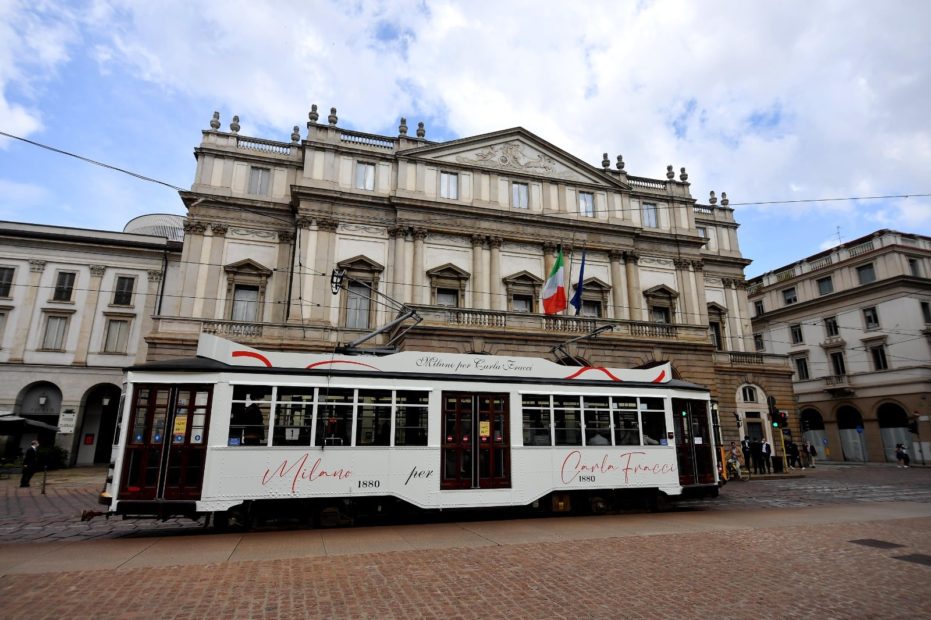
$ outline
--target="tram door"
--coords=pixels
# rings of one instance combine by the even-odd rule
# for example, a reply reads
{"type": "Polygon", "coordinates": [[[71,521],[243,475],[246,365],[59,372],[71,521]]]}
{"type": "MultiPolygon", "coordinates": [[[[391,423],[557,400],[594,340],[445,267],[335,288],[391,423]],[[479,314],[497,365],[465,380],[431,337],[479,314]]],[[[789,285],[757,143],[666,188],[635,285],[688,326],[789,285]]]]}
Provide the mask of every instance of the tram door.
{"type": "Polygon", "coordinates": [[[443,431],[441,457],[441,489],[509,488],[511,484],[510,473],[510,452],[508,394],[443,392],[443,431]]]}
{"type": "Polygon", "coordinates": [[[676,447],[680,485],[687,486],[698,484],[711,484],[715,482],[716,467],[714,457],[714,442],[709,420],[707,405],[706,401],[679,399],[674,398],[672,402],[676,439],[676,447]]]}
{"type": "Polygon", "coordinates": [[[206,385],[169,386],[160,384],[140,384],[135,386],[131,408],[119,499],[138,499],[195,500],[200,498],[206,453],[208,425],[212,386],[206,385]]]}

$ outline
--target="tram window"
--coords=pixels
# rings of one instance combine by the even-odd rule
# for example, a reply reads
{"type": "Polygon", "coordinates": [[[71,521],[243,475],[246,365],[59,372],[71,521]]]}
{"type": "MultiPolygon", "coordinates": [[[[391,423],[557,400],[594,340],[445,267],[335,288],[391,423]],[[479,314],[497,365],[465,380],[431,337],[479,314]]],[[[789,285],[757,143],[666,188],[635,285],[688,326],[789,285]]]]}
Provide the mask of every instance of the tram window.
{"type": "Polygon", "coordinates": [[[228,440],[228,446],[249,446],[268,445],[268,429],[270,417],[272,386],[237,385],[233,387],[233,400],[231,406],[231,413],[228,440]]]}
{"type": "Polygon", "coordinates": [[[281,402],[298,403],[298,402],[311,403],[314,401],[314,388],[279,387],[277,393],[277,402],[281,402]]]}
{"type": "MultiPolygon", "coordinates": [[[[427,405],[429,401],[429,391],[397,391],[396,396],[395,446],[426,446],[428,424],[427,405]]],[[[471,435],[471,429],[467,429],[471,435]]]]}
{"type": "MultiPolygon", "coordinates": [[[[352,416],[353,412],[351,390],[339,390],[341,392],[349,391],[350,395],[349,403],[342,404],[322,403],[318,405],[317,445],[330,446],[349,446],[351,441],[352,416]]],[[[329,396],[340,397],[331,390],[329,396]]]]}
{"type": "Polygon", "coordinates": [[[609,400],[607,396],[599,396],[595,397],[585,396],[583,399],[584,409],[585,439],[586,445],[611,445],[609,400]]]}
{"type": "Polygon", "coordinates": [[[550,413],[549,409],[536,409],[524,408],[522,413],[523,417],[523,444],[526,446],[551,446],[550,419],[550,413]]]}
{"type": "Polygon", "coordinates": [[[664,399],[660,398],[640,398],[640,410],[665,411],[664,399]]]}
{"type": "Polygon", "coordinates": [[[299,400],[295,402],[283,402],[279,400],[276,405],[273,434],[273,445],[293,445],[306,446],[310,445],[313,410],[313,404],[299,400]]]}
{"type": "Polygon", "coordinates": [[[646,445],[659,445],[666,436],[666,419],[664,411],[641,411],[643,435],[643,443],[646,445]]]}
{"type": "Polygon", "coordinates": [[[526,394],[522,396],[522,406],[525,408],[532,408],[549,410],[551,404],[550,395],[542,394],[526,394]]]}
{"type": "Polygon", "coordinates": [[[168,406],[169,390],[165,389],[160,389],[155,392],[155,405],[152,421],[152,432],[151,443],[162,443],[164,439],[165,430],[168,413],[168,406]]]}
{"type": "Polygon", "coordinates": [[[390,390],[359,390],[356,429],[356,446],[388,446],[390,442],[390,427],[392,394],[390,390]]]}
{"type": "Polygon", "coordinates": [[[579,396],[554,395],[553,399],[554,403],[553,412],[554,419],[555,445],[582,445],[580,400],[579,396]]]}
{"type": "Polygon", "coordinates": [[[615,445],[640,445],[641,442],[640,437],[638,414],[636,410],[623,410],[614,412],[615,420],[615,445]]]}

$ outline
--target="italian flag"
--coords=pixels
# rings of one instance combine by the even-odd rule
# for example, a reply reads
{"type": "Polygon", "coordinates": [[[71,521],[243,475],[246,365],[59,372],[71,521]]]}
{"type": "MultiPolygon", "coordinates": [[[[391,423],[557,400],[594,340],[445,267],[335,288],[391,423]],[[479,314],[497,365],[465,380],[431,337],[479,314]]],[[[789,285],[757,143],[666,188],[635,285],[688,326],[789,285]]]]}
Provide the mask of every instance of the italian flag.
{"type": "Polygon", "coordinates": [[[553,265],[542,291],[542,301],[545,314],[556,314],[563,311],[567,305],[566,289],[564,282],[564,263],[562,250],[560,246],[556,261],[553,265]]]}

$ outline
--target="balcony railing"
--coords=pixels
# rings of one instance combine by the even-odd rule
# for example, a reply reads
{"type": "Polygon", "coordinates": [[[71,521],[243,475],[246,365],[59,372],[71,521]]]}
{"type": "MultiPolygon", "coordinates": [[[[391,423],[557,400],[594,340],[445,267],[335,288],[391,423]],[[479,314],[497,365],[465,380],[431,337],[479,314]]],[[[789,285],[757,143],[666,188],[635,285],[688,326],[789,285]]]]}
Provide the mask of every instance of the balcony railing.
{"type": "Polygon", "coordinates": [[[237,138],[236,144],[237,148],[259,151],[265,153],[270,153],[282,155],[291,155],[291,144],[255,138],[237,138]]]}
{"type": "Polygon", "coordinates": [[[847,375],[831,375],[825,377],[825,383],[827,387],[836,386],[844,387],[849,385],[848,379],[847,375]]]}
{"type": "Polygon", "coordinates": [[[261,337],[263,334],[263,323],[220,321],[203,321],[202,328],[203,332],[219,336],[244,337],[261,337]]]}
{"type": "Polygon", "coordinates": [[[663,181],[649,178],[628,176],[628,180],[632,186],[640,188],[657,190],[661,190],[665,191],[666,187],[666,183],[663,181]]]}
{"type": "Polygon", "coordinates": [[[354,132],[343,130],[340,134],[340,141],[346,143],[368,146],[390,150],[395,149],[395,140],[371,134],[367,134],[359,132],[354,132]]]}
{"type": "Polygon", "coordinates": [[[817,270],[830,265],[833,263],[833,257],[829,255],[808,263],[809,269],[812,271],[817,270]]]}
{"type": "Polygon", "coordinates": [[[744,365],[764,365],[764,356],[758,353],[742,352],[729,352],[731,364],[744,365]]]}
{"type": "Polygon", "coordinates": [[[874,249],[873,241],[872,240],[865,243],[848,249],[849,257],[853,258],[861,255],[871,251],[874,249]]]}

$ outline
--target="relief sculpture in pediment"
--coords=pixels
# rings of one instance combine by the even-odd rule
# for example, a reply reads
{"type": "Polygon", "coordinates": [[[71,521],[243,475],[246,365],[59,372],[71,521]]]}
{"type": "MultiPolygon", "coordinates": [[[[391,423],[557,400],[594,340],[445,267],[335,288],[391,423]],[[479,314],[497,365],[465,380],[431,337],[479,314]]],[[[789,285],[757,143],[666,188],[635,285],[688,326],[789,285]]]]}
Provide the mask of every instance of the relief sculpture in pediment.
{"type": "Polygon", "coordinates": [[[522,149],[522,144],[515,142],[511,142],[492,146],[467,156],[457,156],[456,160],[461,163],[474,164],[500,169],[520,171],[528,173],[558,176],[565,176],[557,170],[557,161],[543,154],[529,155],[522,149]]]}

